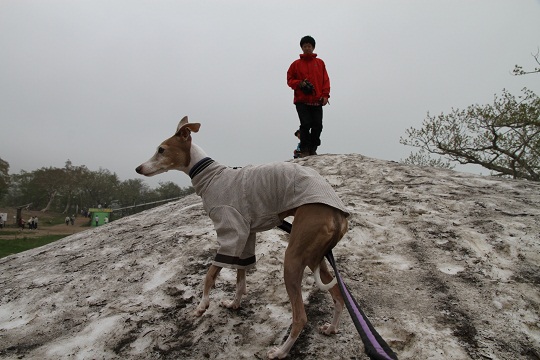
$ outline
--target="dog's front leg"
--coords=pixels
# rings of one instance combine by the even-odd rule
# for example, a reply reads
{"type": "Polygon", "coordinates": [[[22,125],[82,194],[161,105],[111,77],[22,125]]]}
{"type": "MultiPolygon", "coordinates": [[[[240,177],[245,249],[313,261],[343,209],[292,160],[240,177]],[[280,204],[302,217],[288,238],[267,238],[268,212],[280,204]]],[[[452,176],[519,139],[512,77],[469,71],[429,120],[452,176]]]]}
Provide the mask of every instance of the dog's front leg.
{"type": "Polygon", "coordinates": [[[237,269],[237,276],[236,291],[235,298],[231,301],[222,300],[221,304],[225,307],[231,309],[235,310],[240,308],[241,300],[242,296],[247,293],[246,280],[246,269],[237,269]]]}
{"type": "Polygon", "coordinates": [[[209,306],[210,301],[209,294],[211,289],[214,285],[217,278],[222,268],[214,265],[211,265],[205,277],[203,287],[203,293],[202,298],[200,302],[195,311],[195,316],[201,316],[206,310],[209,306]]]}

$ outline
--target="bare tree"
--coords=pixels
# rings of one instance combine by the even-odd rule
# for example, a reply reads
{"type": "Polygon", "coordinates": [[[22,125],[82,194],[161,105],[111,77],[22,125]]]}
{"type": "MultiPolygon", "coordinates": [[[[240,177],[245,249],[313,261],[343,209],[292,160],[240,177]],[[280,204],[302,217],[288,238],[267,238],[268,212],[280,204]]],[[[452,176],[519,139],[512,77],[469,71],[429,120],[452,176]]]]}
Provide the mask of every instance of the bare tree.
{"type": "Polygon", "coordinates": [[[540,48],[539,48],[536,53],[537,54],[531,54],[534,59],[539,66],[539,67],[535,67],[534,70],[527,71],[523,70],[523,67],[519,65],[515,65],[515,67],[512,73],[516,76],[530,74],[536,73],[540,73],[540,48]]]}
{"type": "Polygon", "coordinates": [[[420,166],[435,167],[439,168],[452,169],[456,167],[451,162],[444,159],[440,157],[435,158],[431,157],[429,153],[427,153],[424,149],[420,149],[417,153],[411,153],[406,159],[402,160],[403,163],[408,164],[420,166]]]}
{"type": "MultiPolygon", "coordinates": [[[[406,132],[407,137],[400,138],[400,143],[418,148],[422,151],[441,156],[449,161],[464,164],[478,164],[491,171],[494,175],[540,181],[540,98],[530,90],[523,89],[522,94],[516,98],[504,89],[501,96],[495,96],[493,105],[471,105],[466,110],[452,109],[451,114],[442,114],[438,116],[432,116],[428,113],[420,129],[409,128],[406,132]]],[[[415,163],[415,154],[411,155],[405,162],[415,163]]]]}
{"type": "Polygon", "coordinates": [[[30,185],[46,194],[47,202],[46,206],[40,210],[44,212],[51,210],[54,201],[56,197],[59,193],[64,185],[66,180],[65,173],[62,169],[50,167],[47,168],[43,167],[33,172],[33,178],[30,185]]]}

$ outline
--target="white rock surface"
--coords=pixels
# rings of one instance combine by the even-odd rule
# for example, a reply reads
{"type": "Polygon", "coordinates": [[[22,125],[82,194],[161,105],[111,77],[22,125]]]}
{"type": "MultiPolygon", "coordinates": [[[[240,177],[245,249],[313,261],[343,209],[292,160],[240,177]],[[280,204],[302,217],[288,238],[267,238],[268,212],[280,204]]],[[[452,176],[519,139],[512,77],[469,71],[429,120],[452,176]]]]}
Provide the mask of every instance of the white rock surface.
{"type": "MultiPolygon", "coordinates": [[[[351,291],[379,332],[402,359],[540,359],[540,184],[524,181],[502,180],[440,169],[415,167],[354,155],[323,155],[297,160],[301,164],[315,168],[331,183],[352,212],[349,232],[334,250],[339,269],[351,291]]],[[[235,274],[227,269],[223,271],[211,296],[212,302],[205,316],[196,319],[192,314],[200,296],[203,277],[216,249],[215,234],[197,196],[192,195],[181,200],[74,235],[40,248],[0,259],[0,359],[262,359],[270,347],[281,344],[288,331],[290,308],[282,279],[283,257],[288,235],[277,229],[258,235],[258,267],[248,274],[248,293],[239,312],[230,311],[217,305],[221,299],[233,297],[235,274]]],[[[309,322],[290,355],[290,359],[368,359],[348,313],[344,312],[340,334],[330,337],[318,334],[317,326],[331,319],[331,297],[317,289],[307,269],[304,279],[304,294],[309,322]]]]}

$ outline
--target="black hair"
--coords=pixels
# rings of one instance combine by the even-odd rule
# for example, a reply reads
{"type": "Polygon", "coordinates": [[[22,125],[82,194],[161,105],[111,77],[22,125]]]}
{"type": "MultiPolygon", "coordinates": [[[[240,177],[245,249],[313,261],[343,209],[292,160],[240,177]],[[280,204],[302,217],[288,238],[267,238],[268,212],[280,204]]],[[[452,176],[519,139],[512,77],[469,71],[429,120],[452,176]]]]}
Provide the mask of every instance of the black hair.
{"type": "Polygon", "coordinates": [[[312,45],[315,49],[315,45],[316,43],[314,38],[308,35],[301,38],[300,43],[300,47],[304,46],[303,45],[303,44],[308,43],[312,45]]]}

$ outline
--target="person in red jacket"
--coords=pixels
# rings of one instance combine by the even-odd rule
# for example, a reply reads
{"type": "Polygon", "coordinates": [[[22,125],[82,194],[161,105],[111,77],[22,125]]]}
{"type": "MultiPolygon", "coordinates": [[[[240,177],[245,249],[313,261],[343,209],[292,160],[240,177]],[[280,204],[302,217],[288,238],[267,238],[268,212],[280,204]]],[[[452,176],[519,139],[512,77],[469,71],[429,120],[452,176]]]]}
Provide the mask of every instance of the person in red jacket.
{"type": "Polygon", "coordinates": [[[287,83],[294,91],[294,101],[300,122],[300,157],[311,155],[316,155],[316,151],[321,142],[320,137],[323,126],[322,124],[323,114],[322,106],[326,105],[330,96],[330,82],[324,61],[318,58],[314,52],[315,46],[315,41],[313,37],[309,36],[304,36],[300,41],[300,45],[303,52],[298,59],[291,64],[287,72],[287,83]]]}

